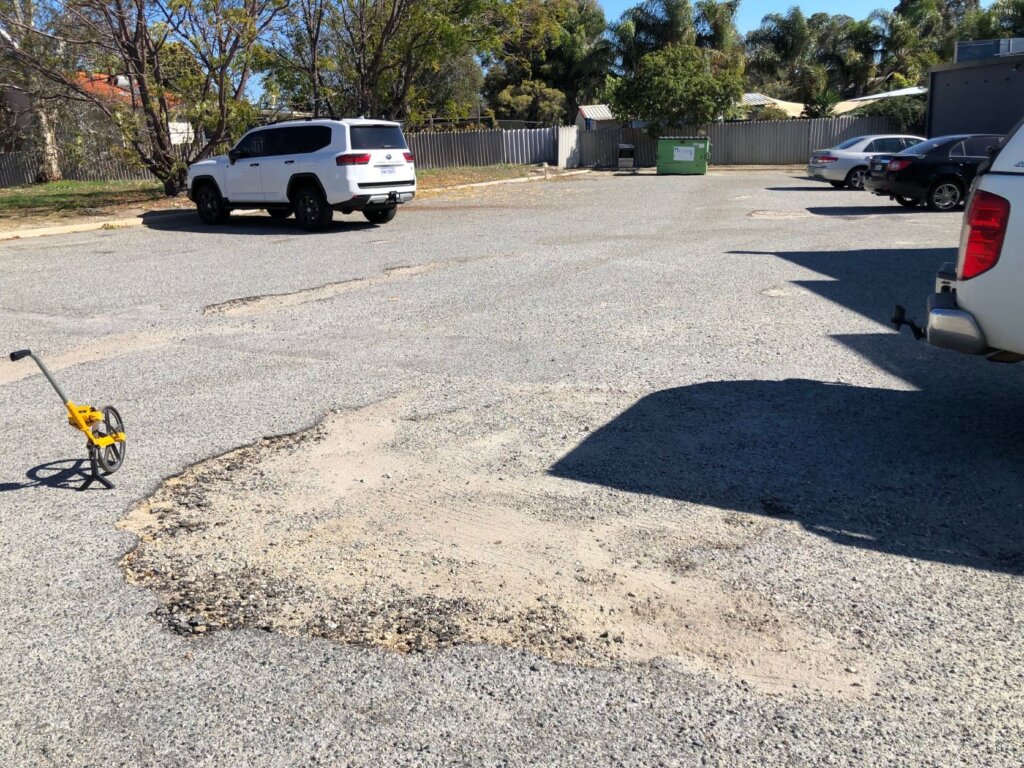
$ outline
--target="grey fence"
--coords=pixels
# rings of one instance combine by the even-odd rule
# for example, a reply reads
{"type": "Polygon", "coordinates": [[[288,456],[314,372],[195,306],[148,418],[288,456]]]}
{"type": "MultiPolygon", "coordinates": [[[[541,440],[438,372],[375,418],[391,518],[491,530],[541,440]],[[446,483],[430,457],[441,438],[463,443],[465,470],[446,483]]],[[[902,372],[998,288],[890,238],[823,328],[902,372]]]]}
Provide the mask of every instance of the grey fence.
{"type": "MultiPolygon", "coordinates": [[[[681,135],[707,135],[711,144],[711,163],[717,165],[745,165],[798,164],[806,162],[811,151],[832,146],[846,138],[866,134],[891,132],[891,122],[885,117],[838,117],[821,119],[735,122],[688,126],[672,132],[681,135]]],[[[646,130],[614,128],[580,133],[581,164],[585,166],[612,167],[616,165],[617,150],[619,143],[632,144],[636,147],[637,165],[652,166],[656,164],[656,141],[646,130]]]]}
{"type": "MultiPolygon", "coordinates": [[[[472,131],[410,134],[407,139],[421,169],[506,164],[559,164],[567,166],[616,166],[618,144],[634,144],[639,166],[654,166],[656,159],[656,142],[645,130],[617,128],[597,131],[579,131],[572,126],[559,128],[472,131]]],[[[840,117],[827,119],[714,123],[677,129],[679,134],[703,134],[711,138],[711,164],[786,164],[805,163],[811,150],[832,146],[846,137],[891,131],[891,124],[883,117],[840,117]]],[[[85,163],[62,162],[64,178],[71,180],[145,180],[153,178],[146,169],[117,158],[97,158],[85,163]]],[[[34,182],[37,163],[32,152],[0,153],[0,188],[34,182]]]]}
{"type": "MultiPolygon", "coordinates": [[[[87,163],[60,162],[63,179],[75,181],[150,180],[154,178],[147,169],[117,158],[93,158],[87,163]]],[[[29,184],[34,183],[38,169],[38,160],[34,152],[30,151],[0,153],[0,188],[29,184]]]]}
{"type": "Polygon", "coordinates": [[[417,166],[424,169],[466,166],[480,166],[500,164],[538,164],[544,162],[554,165],[558,160],[557,142],[558,128],[471,131],[409,134],[407,140],[416,157],[417,166]]]}

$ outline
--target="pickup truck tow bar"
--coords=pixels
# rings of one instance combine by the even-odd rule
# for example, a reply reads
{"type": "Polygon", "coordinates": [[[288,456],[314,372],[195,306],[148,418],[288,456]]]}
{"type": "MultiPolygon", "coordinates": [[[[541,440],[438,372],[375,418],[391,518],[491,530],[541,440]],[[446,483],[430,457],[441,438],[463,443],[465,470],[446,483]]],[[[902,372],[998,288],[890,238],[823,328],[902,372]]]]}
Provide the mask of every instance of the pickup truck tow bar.
{"type": "Polygon", "coordinates": [[[926,338],[926,332],[915,322],[911,319],[906,319],[906,309],[901,305],[896,305],[893,316],[891,320],[897,331],[900,331],[904,325],[910,328],[913,335],[916,340],[921,340],[926,338]]]}

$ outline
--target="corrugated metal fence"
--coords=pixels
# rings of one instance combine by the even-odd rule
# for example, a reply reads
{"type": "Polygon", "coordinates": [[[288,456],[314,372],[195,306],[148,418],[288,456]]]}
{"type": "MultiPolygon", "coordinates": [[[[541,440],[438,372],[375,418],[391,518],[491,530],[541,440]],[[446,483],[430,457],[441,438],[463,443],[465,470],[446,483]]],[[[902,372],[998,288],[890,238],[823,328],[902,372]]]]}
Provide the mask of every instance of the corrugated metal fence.
{"type": "MultiPolygon", "coordinates": [[[[638,166],[654,166],[656,157],[656,142],[645,130],[617,128],[590,132],[564,128],[470,131],[408,134],[408,141],[417,158],[417,166],[423,169],[504,164],[563,164],[567,166],[615,166],[619,143],[635,144],[638,166]]],[[[888,132],[892,129],[888,120],[880,117],[841,117],[825,119],[715,123],[678,129],[675,133],[682,135],[701,133],[711,138],[711,164],[790,164],[805,163],[811,150],[830,147],[845,138],[863,134],[888,132]]],[[[124,160],[113,158],[97,158],[85,163],[62,163],[65,178],[71,180],[144,180],[152,178],[147,170],[124,160]]],[[[32,183],[36,172],[35,160],[32,152],[0,153],[0,188],[32,183]]]]}
{"type": "Polygon", "coordinates": [[[557,128],[469,131],[408,134],[407,140],[416,157],[417,166],[424,169],[466,166],[482,166],[500,164],[538,164],[544,162],[554,165],[557,161],[557,128]]]}
{"type": "MultiPolygon", "coordinates": [[[[821,119],[712,123],[700,126],[689,126],[672,132],[681,135],[706,135],[711,141],[711,165],[743,165],[800,164],[806,162],[811,151],[832,146],[848,137],[893,131],[891,123],[885,117],[838,117],[821,119]]],[[[580,134],[581,164],[585,166],[616,166],[618,144],[622,143],[635,145],[638,166],[653,166],[656,162],[656,141],[645,130],[628,128],[584,132],[580,134]]]]}
{"type": "MultiPolygon", "coordinates": [[[[61,169],[64,179],[73,181],[150,180],[154,178],[148,170],[123,160],[112,158],[93,158],[86,164],[61,161],[61,169]]],[[[30,184],[34,182],[38,168],[38,163],[35,153],[30,151],[0,153],[0,188],[30,184]]]]}

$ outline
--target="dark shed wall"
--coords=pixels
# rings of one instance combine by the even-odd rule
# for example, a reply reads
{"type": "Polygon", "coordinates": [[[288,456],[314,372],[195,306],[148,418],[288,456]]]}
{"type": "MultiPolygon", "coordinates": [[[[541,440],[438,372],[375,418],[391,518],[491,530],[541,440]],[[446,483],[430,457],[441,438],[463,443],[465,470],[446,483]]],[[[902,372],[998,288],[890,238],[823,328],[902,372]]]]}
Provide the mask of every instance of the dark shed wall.
{"type": "Polygon", "coordinates": [[[928,100],[928,119],[927,132],[929,137],[958,133],[1007,133],[1024,115],[1024,56],[1012,56],[961,65],[954,65],[931,72],[928,100]]]}

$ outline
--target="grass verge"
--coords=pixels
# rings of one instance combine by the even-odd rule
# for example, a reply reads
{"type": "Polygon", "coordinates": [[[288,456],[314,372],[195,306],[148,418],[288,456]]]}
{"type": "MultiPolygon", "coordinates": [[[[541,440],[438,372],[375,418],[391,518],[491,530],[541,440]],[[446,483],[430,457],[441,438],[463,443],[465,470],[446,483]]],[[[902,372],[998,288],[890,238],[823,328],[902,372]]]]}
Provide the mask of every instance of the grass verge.
{"type": "MultiPolygon", "coordinates": [[[[0,189],[0,231],[42,226],[73,223],[77,220],[102,216],[111,218],[137,215],[144,211],[188,208],[193,206],[184,195],[174,198],[165,198],[160,183],[147,181],[63,181],[51,183],[0,189]]],[[[418,188],[422,191],[441,189],[462,184],[528,177],[536,167],[532,165],[496,165],[490,166],[419,170],[417,174],[418,188]]]]}

